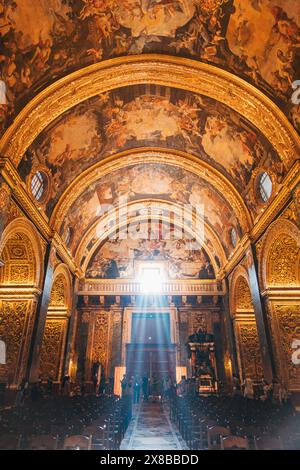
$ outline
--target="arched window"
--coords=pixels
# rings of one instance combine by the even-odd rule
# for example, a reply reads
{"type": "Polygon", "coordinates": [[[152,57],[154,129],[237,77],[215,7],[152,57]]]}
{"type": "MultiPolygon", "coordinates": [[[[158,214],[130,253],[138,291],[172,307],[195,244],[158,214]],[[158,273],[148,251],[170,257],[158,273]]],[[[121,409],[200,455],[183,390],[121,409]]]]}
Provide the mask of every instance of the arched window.
{"type": "Polygon", "coordinates": [[[234,248],[235,246],[236,248],[237,242],[237,237],[236,230],[233,228],[231,228],[230,232],[230,236],[231,242],[234,248]]]}
{"type": "Polygon", "coordinates": [[[266,202],[270,199],[272,192],[272,181],[270,177],[267,172],[263,172],[259,177],[259,192],[261,197],[264,202],[266,202]]]}
{"type": "Polygon", "coordinates": [[[41,171],[37,171],[32,177],[30,185],[32,194],[38,202],[41,199],[45,191],[47,182],[47,178],[45,174],[41,171]]]}

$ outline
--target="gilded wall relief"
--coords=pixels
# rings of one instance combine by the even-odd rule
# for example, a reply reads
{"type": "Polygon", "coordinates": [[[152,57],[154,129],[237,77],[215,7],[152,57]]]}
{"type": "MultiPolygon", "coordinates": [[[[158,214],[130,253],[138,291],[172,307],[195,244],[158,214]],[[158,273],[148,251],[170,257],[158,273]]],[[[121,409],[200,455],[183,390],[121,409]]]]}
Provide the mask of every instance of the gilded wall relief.
{"type": "Polygon", "coordinates": [[[78,198],[70,208],[62,225],[60,234],[65,240],[67,231],[71,229],[71,235],[68,247],[74,253],[82,236],[88,228],[100,218],[109,208],[114,207],[125,197],[128,202],[146,199],[168,201],[175,204],[180,203],[195,206],[204,204],[204,218],[222,240],[224,248],[228,250],[231,226],[235,227],[238,234],[242,233],[231,207],[215,189],[208,183],[195,175],[177,167],[161,164],[149,164],[134,165],[109,174],[101,178],[97,182],[90,185],[78,198]]]}
{"type": "MultiPolygon", "coordinates": [[[[242,194],[246,195],[252,187],[251,176],[256,167],[270,168],[279,182],[287,170],[268,142],[255,128],[237,113],[213,99],[176,89],[166,87],[147,85],[139,85],[102,94],[86,101],[77,106],[58,119],[36,139],[27,152],[20,164],[18,169],[22,178],[30,189],[31,177],[39,170],[44,174],[47,181],[47,196],[45,201],[41,199],[47,215],[51,215],[54,206],[65,189],[81,172],[104,158],[124,150],[145,147],[156,147],[184,151],[198,157],[214,167],[227,177],[242,194]]],[[[252,211],[256,211],[255,201],[250,198],[248,205],[252,211]]]]}
{"type": "Polygon", "coordinates": [[[281,374],[284,379],[289,390],[300,390],[300,370],[299,365],[294,364],[292,358],[294,351],[295,351],[292,346],[294,340],[299,340],[300,336],[300,318],[299,313],[300,305],[291,303],[285,305],[281,304],[277,304],[272,302],[271,307],[273,315],[272,316],[276,326],[276,342],[277,350],[281,365],[281,374]]]}
{"type": "Polygon", "coordinates": [[[109,312],[102,311],[96,313],[94,322],[94,331],[92,353],[92,362],[95,363],[99,362],[106,371],[107,365],[109,358],[108,344],[109,336],[109,312]]]}
{"type": "Polygon", "coordinates": [[[250,290],[249,285],[245,277],[241,276],[240,276],[235,287],[235,305],[236,311],[242,310],[252,311],[253,309],[253,305],[252,298],[250,290]]]}
{"type": "Polygon", "coordinates": [[[65,276],[64,274],[60,274],[55,278],[51,292],[49,306],[52,307],[52,306],[59,307],[65,307],[67,306],[66,297],[66,287],[65,276]]]}
{"type": "Polygon", "coordinates": [[[20,233],[14,233],[8,240],[5,245],[1,254],[1,256],[5,263],[4,265],[0,270],[0,284],[31,285],[35,284],[36,270],[36,263],[32,245],[27,235],[20,233]]]}
{"type": "Polygon", "coordinates": [[[66,325],[66,319],[53,319],[47,318],[44,333],[41,351],[40,368],[40,375],[43,380],[47,380],[50,376],[55,381],[60,381],[61,379],[60,375],[61,371],[61,356],[63,352],[64,341],[66,325]]]}
{"type": "Polygon", "coordinates": [[[58,78],[87,65],[118,56],[153,52],[186,57],[211,63],[239,75],[267,92],[286,111],[295,126],[299,121],[299,106],[291,106],[292,81],[298,78],[296,72],[299,66],[300,6],[296,0],[125,0],[33,0],[26,2],[19,0],[5,0],[0,8],[1,75],[7,86],[7,104],[0,105],[2,127],[8,125],[13,115],[17,113],[30,98],[58,78]]]}
{"type": "Polygon", "coordinates": [[[236,327],[238,335],[240,359],[241,363],[242,371],[242,376],[245,378],[251,378],[256,381],[261,379],[264,376],[263,371],[257,327],[255,322],[254,315],[250,315],[254,318],[252,320],[248,321],[239,320],[238,316],[237,314],[236,323],[236,327]]]}
{"type": "Polygon", "coordinates": [[[267,264],[267,272],[268,286],[282,287],[283,286],[299,286],[299,274],[300,252],[300,246],[293,237],[287,234],[283,234],[276,239],[275,239],[270,249],[267,264]]]}
{"type": "Polygon", "coordinates": [[[0,365],[0,381],[7,382],[11,384],[19,383],[23,378],[22,374],[26,372],[21,366],[25,364],[28,357],[25,353],[23,357],[21,347],[26,341],[30,341],[30,334],[26,339],[26,327],[28,316],[30,312],[31,301],[12,301],[0,300],[0,339],[6,343],[6,365],[0,365]]]}
{"type": "Polygon", "coordinates": [[[170,227],[164,227],[164,223],[151,221],[151,225],[146,222],[142,222],[135,225],[133,233],[130,233],[126,239],[120,239],[117,234],[115,239],[104,242],[91,258],[86,271],[86,277],[91,278],[133,278],[136,273],[134,264],[135,260],[145,260],[166,261],[168,266],[166,275],[171,279],[191,279],[195,278],[206,279],[213,279],[215,276],[213,267],[207,254],[200,244],[194,239],[182,236],[178,238],[174,225],[170,227]]]}

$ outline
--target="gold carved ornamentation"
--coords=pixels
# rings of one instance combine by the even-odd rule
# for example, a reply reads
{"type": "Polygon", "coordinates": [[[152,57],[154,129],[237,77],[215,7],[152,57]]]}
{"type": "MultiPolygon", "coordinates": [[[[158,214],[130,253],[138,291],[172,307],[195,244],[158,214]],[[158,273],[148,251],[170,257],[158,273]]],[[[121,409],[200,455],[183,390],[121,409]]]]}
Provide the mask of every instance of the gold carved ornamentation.
{"type": "Polygon", "coordinates": [[[189,327],[189,334],[192,334],[199,330],[207,331],[208,333],[212,333],[211,316],[211,312],[196,311],[191,313],[191,321],[189,327]]]}
{"type": "Polygon", "coordinates": [[[203,0],[199,3],[201,3],[201,10],[209,14],[213,14],[216,10],[217,9],[229,2],[229,0],[203,0]]]}
{"type": "Polygon", "coordinates": [[[300,339],[300,317],[299,312],[300,308],[300,304],[294,305],[279,305],[275,304],[272,309],[273,311],[273,318],[277,325],[277,347],[280,351],[281,365],[282,370],[281,375],[285,376],[290,390],[300,390],[300,366],[292,363],[292,354],[296,351],[292,348],[292,344],[295,339],[300,339]]]}
{"type": "Polygon", "coordinates": [[[96,314],[94,328],[94,338],[92,352],[92,362],[100,362],[105,368],[108,358],[108,351],[109,329],[109,313],[104,311],[102,312],[97,312],[96,314]]]}
{"type": "Polygon", "coordinates": [[[7,215],[7,224],[19,217],[22,217],[23,215],[23,214],[19,208],[12,199],[11,201],[10,199],[7,215]]]}
{"type": "Polygon", "coordinates": [[[29,277],[30,270],[30,266],[28,265],[11,265],[10,268],[10,277],[11,281],[15,284],[25,284],[27,281],[29,277]]]}
{"type": "Polygon", "coordinates": [[[3,366],[0,367],[0,380],[9,381],[9,383],[17,383],[20,378],[19,376],[20,372],[21,350],[23,339],[25,324],[29,303],[28,301],[8,301],[0,300],[0,338],[4,341],[6,345],[7,363],[3,366]]]}
{"type": "Polygon", "coordinates": [[[45,327],[43,340],[42,344],[40,366],[40,371],[41,375],[44,380],[50,376],[54,380],[59,380],[60,370],[60,365],[63,341],[65,325],[66,324],[65,320],[57,320],[47,319],[45,327]]]}
{"type": "Polygon", "coordinates": [[[282,217],[287,219],[293,222],[297,222],[298,218],[298,216],[296,204],[295,202],[292,202],[282,215],[282,217]]]}
{"type": "Polygon", "coordinates": [[[32,284],[33,286],[36,275],[36,263],[32,245],[28,236],[22,233],[14,233],[7,241],[1,255],[5,263],[3,268],[1,269],[0,278],[0,284],[32,284]]]}
{"type": "Polygon", "coordinates": [[[7,183],[3,182],[0,185],[0,211],[2,212],[6,210],[9,204],[10,199],[10,195],[11,191],[7,183]]]}
{"type": "Polygon", "coordinates": [[[237,321],[238,325],[239,333],[240,348],[241,360],[243,372],[243,376],[253,378],[251,379],[262,378],[263,376],[263,371],[261,358],[259,341],[258,337],[256,324],[254,319],[254,322],[250,323],[246,322],[241,322],[237,321]]]}
{"type": "Polygon", "coordinates": [[[63,274],[59,274],[54,281],[51,293],[49,306],[66,306],[66,297],[65,299],[66,291],[65,278],[63,274]]]}
{"type": "Polygon", "coordinates": [[[300,282],[300,246],[299,242],[300,238],[300,231],[293,222],[283,217],[272,223],[262,239],[260,250],[257,254],[259,271],[259,277],[261,281],[262,288],[277,287],[297,286],[300,282]]]}
{"type": "Polygon", "coordinates": [[[296,219],[299,228],[300,226],[300,186],[299,184],[294,193],[294,203],[296,219]]]}
{"type": "Polygon", "coordinates": [[[241,276],[240,276],[236,284],[235,296],[235,300],[236,310],[241,310],[252,311],[253,309],[252,297],[248,283],[245,277],[241,276]]]}
{"type": "Polygon", "coordinates": [[[298,285],[299,259],[300,247],[296,242],[294,238],[287,234],[283,234],[273,242],[269,255],[268,262],[268,284],[272,286],[294,286],[298,285]]]}

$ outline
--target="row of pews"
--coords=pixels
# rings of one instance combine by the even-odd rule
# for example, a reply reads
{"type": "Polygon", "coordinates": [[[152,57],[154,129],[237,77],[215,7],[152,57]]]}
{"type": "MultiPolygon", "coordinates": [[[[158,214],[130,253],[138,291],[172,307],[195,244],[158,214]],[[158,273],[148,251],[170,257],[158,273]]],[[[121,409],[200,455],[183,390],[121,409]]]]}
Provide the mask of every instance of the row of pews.
{"type": "Polygon", "coordinates": [[[178,396],[174,394],[170,401],[170,418],[175,424],[190,449],[195,450],[267,450],[300,449],[300,414],[287,404],[279,406],[269,402],[261,402],[257,400],[251,400],[241,397],[221,397],[214,396],[206,397],[178,396]]]}
{"type": "Polygon", "coordinates": [[[93,449],[118,450],[131,418],[132,410],[131,398],[121,398],[113,396],[103,396],[95,396],[73,397],[58,397],[40,400],[36,403],[26,403],[22,406],[0,410],[0,449],[29,450],[55,450],[59,449],[68,450],[89,450],[93,449]]]}

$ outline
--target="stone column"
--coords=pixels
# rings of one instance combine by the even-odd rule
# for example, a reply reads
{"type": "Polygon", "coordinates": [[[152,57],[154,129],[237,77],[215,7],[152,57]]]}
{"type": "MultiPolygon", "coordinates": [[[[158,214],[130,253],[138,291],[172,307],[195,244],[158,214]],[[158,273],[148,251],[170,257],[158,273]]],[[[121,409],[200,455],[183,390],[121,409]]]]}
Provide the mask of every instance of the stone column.
{"type": "Polygon", "coordinates": [[[223,317],[224,323],[224,327],[226,334],[226,339],[228,351],[230,357],[231,363],[231,368],[232,374],[239,375],[239,371],[236,346],[236,342],[235,333],[232,320],[232,316],[230,311],[229,294],[230,296],[228,278],[225,279],[226,285],[226,293],[223,297],[223,305],[224,313],[223,317]]]}
{"type": "Polygon", "coordinates": [[[53,277],[53,267],[51,263],[51,256],[54,250],[51,243],[48,243],[46,249],[44,257],[44,273],[42,287],[42,292],[38,301],[36,314],[31,342],[26,374],[27,378],[31,383],[36,382],[39,378],[39,370],[42,342],[46,323],[48,307],[50,299],[53,277]]]}
{"type": "Polygon", "coordinates": [[[270,331],[269,329],[267,313],[264,303],[261,296],[261,289],[259,284],[258,269],[255,247],[250,245],[246,253],[247,267],[254,310],[259,340],[265,380],[271,384],[275,375],[275,364],[270,331]]]}
{"type": "Polygon", "coordinates": [[[77,284],[78,280],[76,278],[74,274],[72,277],[72,291],[73,295],[72,298],[72,302],[69,321],[68,324],[66,344],[64,352],[63,367],[63,375],[70,375],[72,380],[72,364],[75,358],[73,357],[75,352],[75,337],[77,324],[78,314],[77,307],[78,297],[76,292],[77,288],[77,284]]]}
{"type": "MultiPolygon", "coordinates": [[[[1,239],[3,231],[4,230],[7,219],[11,193],[11,189],[10,188],[1,175],[0,176],[0,239],[1,239]]],[[[1,264],[1,259],[0,262],[1,264]]]]}

